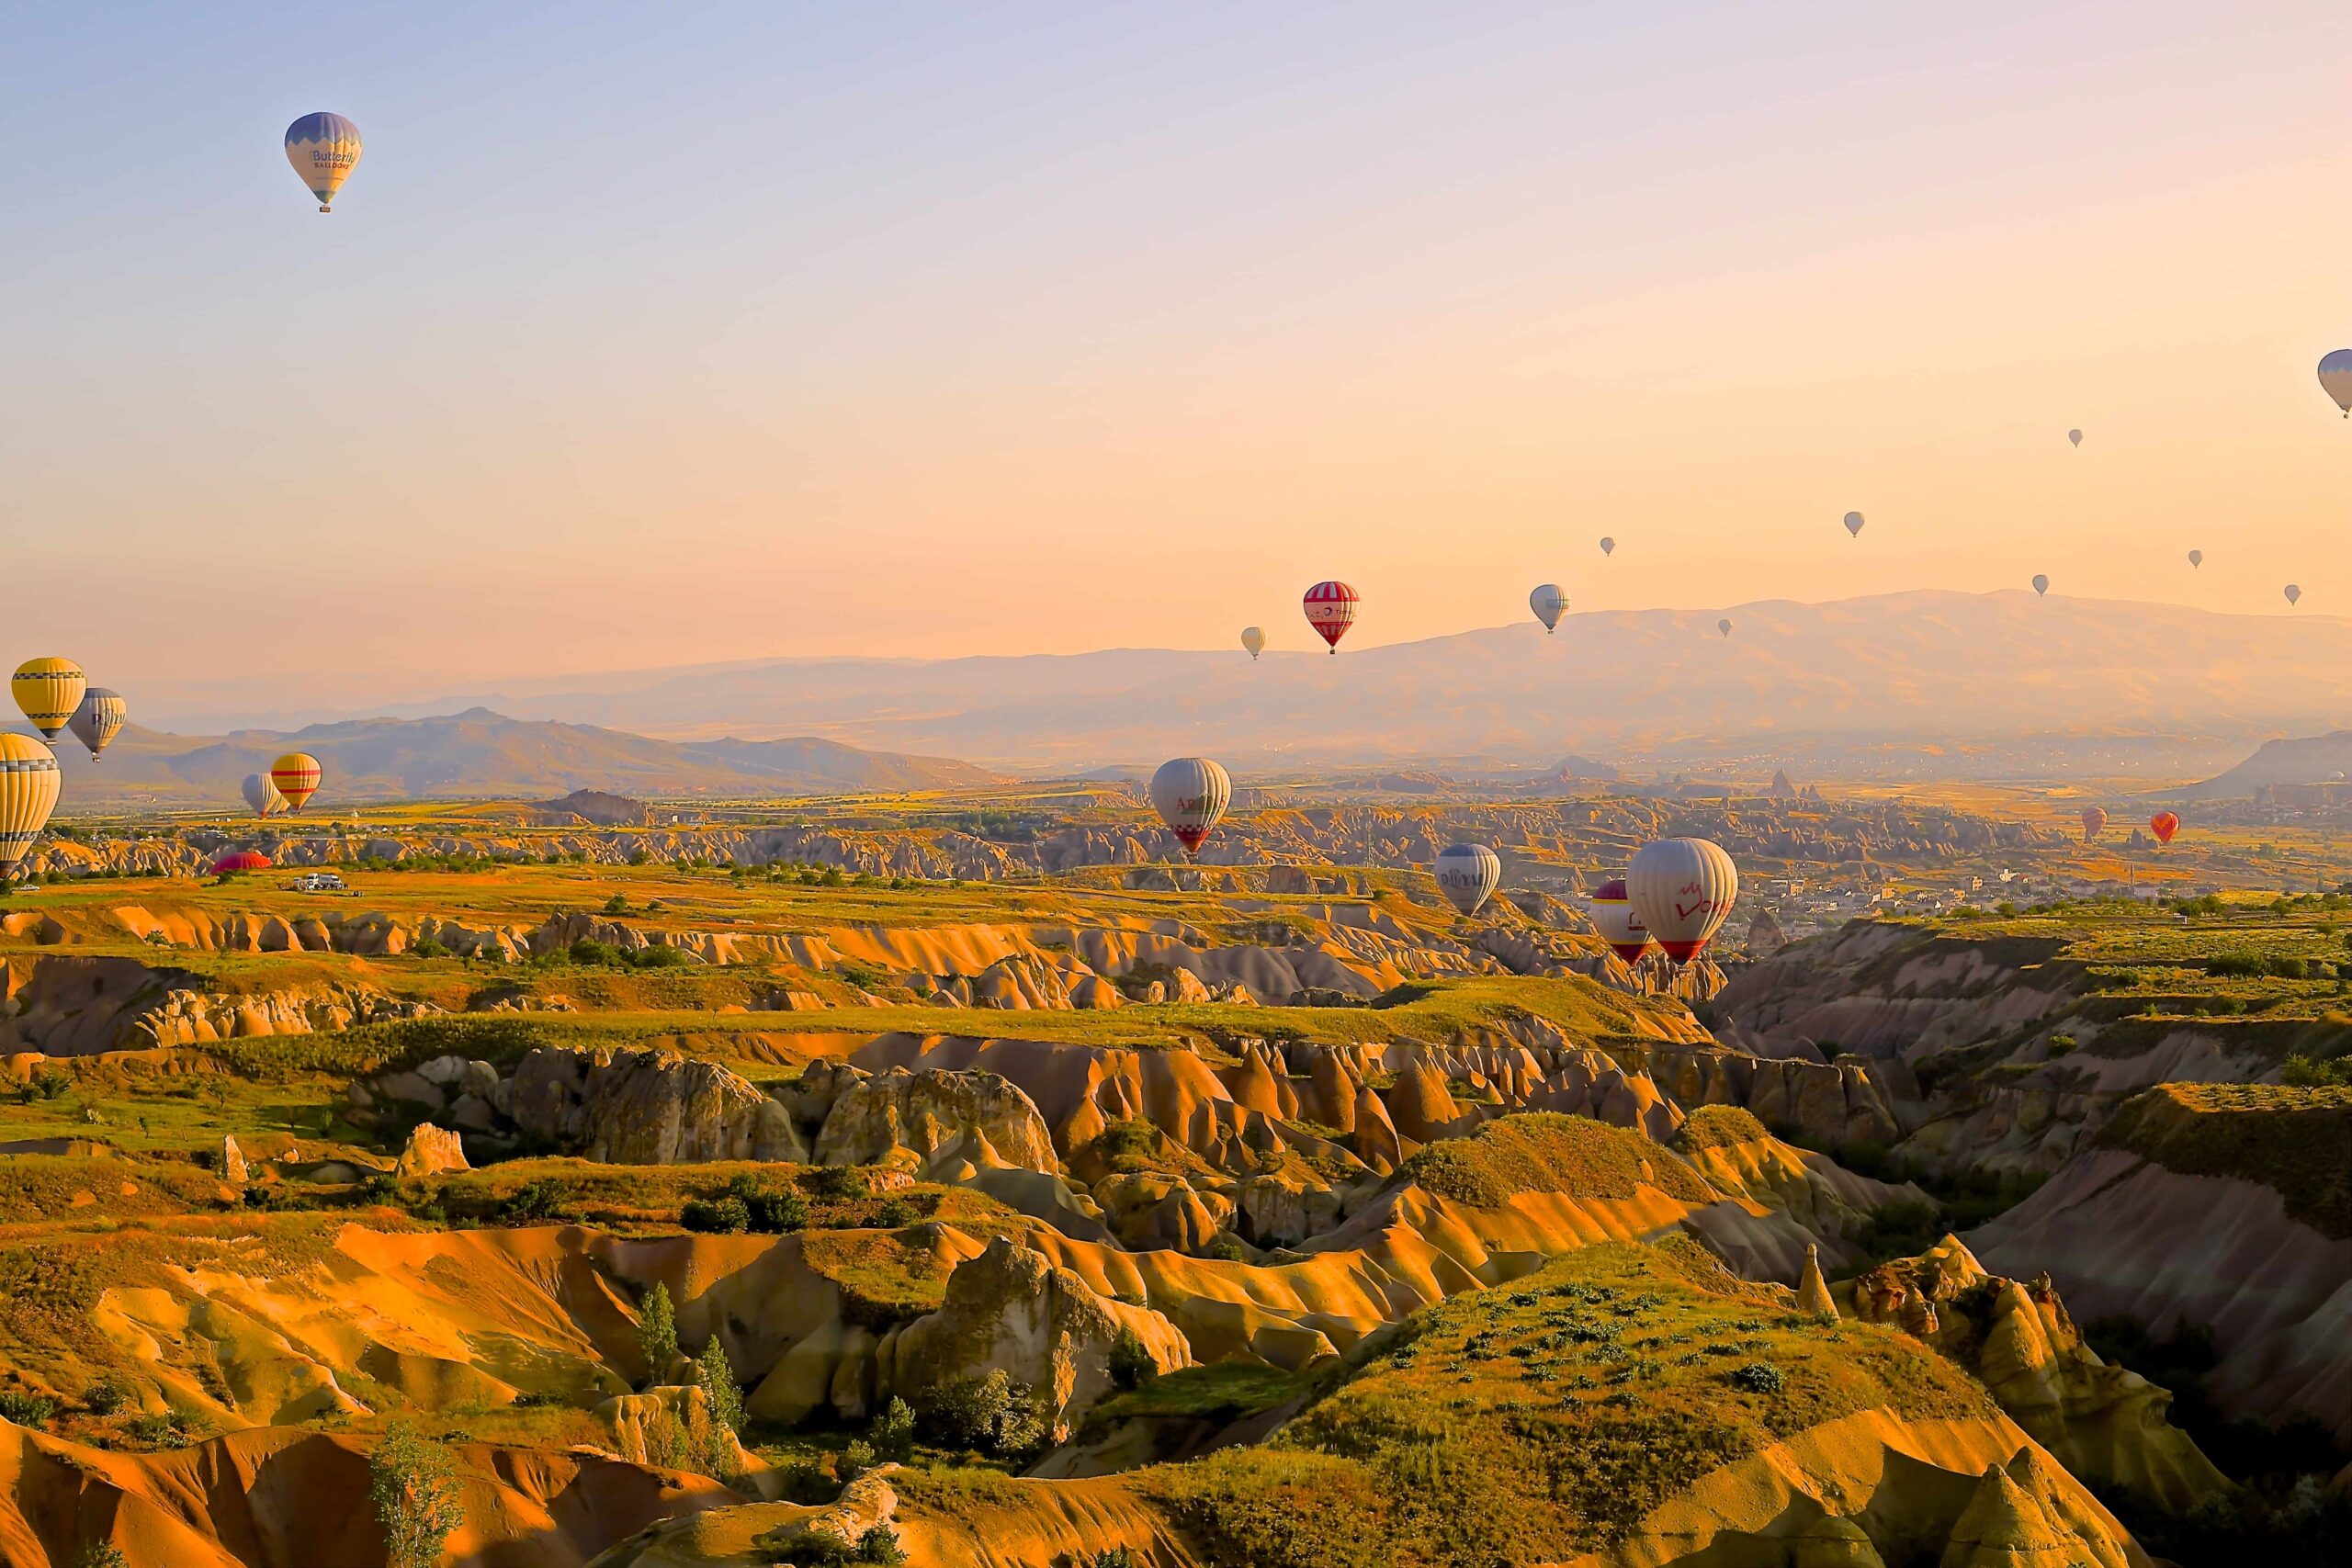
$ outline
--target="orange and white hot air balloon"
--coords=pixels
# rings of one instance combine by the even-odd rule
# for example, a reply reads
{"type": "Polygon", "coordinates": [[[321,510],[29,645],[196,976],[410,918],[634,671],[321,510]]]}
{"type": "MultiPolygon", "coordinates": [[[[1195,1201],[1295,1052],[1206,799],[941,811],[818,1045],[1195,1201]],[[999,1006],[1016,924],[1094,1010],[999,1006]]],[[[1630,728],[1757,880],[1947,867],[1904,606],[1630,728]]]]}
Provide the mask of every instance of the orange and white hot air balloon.
{"type": "Polygon", "coordinates": [[[1634,912],[1663,951],[1678,964],[1687,964],[1696,957],[1728,916],[1737,894],[1737,871],[1729,854],[1711,840],[1693,838],[1675,838],[1652,841],[1637,852],[1630,865],[1627,885],[1634,912]]]}
{"type": "Polygon", "coordinates": [[[1311,587],[1303,597],[1303,610],[1311,626],[1329,645],[1330,652],[1335,655],[1338,643],[1357,617],[1361,596],[1348,584],[1335,581],[1325,581],[1311,587]]]}
{"type": "Polygon", "coordinates": [[[2170,845],[2180,826],[2180,818],[2177,814],[2169,811],[2160,811],[2150,818],[2150,828],[2160,845],[2170,845]]]}
{"type": "Polygon", "coordinates": [[[319,786],[322,776],[321,764],[315,757],[306,753],[290,752],[279,757],[271,766],[270,782],[285,799],[290,810],[298,813],[319,786]]]}
{"type": "Polygon", "coordinates": [[[12,878],[46,824],[59,797],[62,777],[57,761],[47,747],[23,735],[0,731],[0,878],[12,878]]]}
{"type": "Polygon", "coordinates": [[[2096,840],[2109,821],[2108,814],[2103,808],[2094,806],[2082,808],[2080,816],[2085,842],[2088,843],[2096,840]]]}
{"type": "Polygon", "coordinates": [[[1630,964],[1639,960],[1650,945],[1650,934],[1633,907],[1625,881],[1614,878],[1602,884],[1588,901],[1587,908],[1596,931],[1620,959],[1630,964]]]}

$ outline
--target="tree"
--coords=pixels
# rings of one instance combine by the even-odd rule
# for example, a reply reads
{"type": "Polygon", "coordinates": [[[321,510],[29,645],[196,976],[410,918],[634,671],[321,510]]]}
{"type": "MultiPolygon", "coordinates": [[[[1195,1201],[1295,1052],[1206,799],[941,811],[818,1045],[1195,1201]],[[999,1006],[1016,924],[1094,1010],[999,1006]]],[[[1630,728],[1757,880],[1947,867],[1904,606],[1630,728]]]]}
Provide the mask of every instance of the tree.
{"type": "Polygon", "coordinates": [[[911,1459],[915,1438],[915,1418],[912,1409],[903,1398],[893,1395],[876,1416],[869,1428],[868,1439],[876,1455],[883,1461],[903,1463],[911,1459]]]}
{"type": "Polygon", "coordinates": [[[710,1423],[708,1472],[723,1481],[734,1479],[736,1439],[743,1420],[741,1395],[730,1362],[718,1335],[714,1331],[696,1364],[695,1381],[703,1392],[710,1423]]]}
{"type": "Polygon", "coordinates": [[[679,1351],[673,1305],[664,1284],[658,1281],[651,1286],[643,1302],[639,1330],[639,1344],[646,1364],[648,1383],[657,1382],[679,1351]]]}
{"type": "Polygon", "coordinates": [[[369,1455],[370,1497],[385,1538],[388,1568],[437,1568],[446,1540],[463,1518],[454,1461],[444,1448],[424,1438],[413,1423],[396,1419],[369,1455]]]}

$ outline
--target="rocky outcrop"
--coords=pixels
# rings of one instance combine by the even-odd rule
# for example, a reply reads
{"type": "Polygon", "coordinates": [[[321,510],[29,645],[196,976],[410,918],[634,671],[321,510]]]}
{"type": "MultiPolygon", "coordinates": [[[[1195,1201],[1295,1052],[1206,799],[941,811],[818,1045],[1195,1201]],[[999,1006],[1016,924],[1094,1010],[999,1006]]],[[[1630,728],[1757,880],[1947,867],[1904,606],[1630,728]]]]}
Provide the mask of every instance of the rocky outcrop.
{"type": "Polygon", "coordinates": [[[1062,1168],[1045,1123],[1034,1102],[1011,1081],[993,1073],[892,1069],[876,1076],[863,1076],[830,1100],[814,1147],[817,1162],[829,1165],[911,1164],[926,1179],[962,1180],[981,1169],[1012,1168],[1057,1173],[1062,1168]]]}
{"type": "Polygon", "coordinates": [[[508,1089],[507,1117],[522,1131],[596,1160],[628,1164],[670,1164],[720,1160],[807,1161],[809,1150],[783,1106],[726,1067],[666,1050],[540,1048],[521,1059],[508,1089]]]}
{"type": "Polygon", "coordinates": [[[1055,1442],[1063,1442],[1094,1403],[1113,1389],[1110,1355],[1124,1335],[1134,1335],[1163,1371],[1192,1364],[1191,1350],[1182,1334],[1160,1314],[1100,1295],[1076,1272],[1011,1239],[1000,1237],[950,1275],[941,1308],[907,1325],[880,1353],[887,1382],[901,1393],[917,1395],[933,1385],[1003,1371],[1043,1400],[1055,1442]]]}
{"type": "Polygon", "coordinates": [[[750,1495],[773,1496],[782,1490],[771,1467],[741,1446],[734,1433],[712,1422],[707,1392],[697,1385],[671,1385],[613,1396],[597,1404],[591,1415],[606,1429],[614,1455],[633,1464],[721,1475],[750,1495]]]}
{"type": "Polygon", "coordinates": [[[427,1122],[413,1128],[395,1165],[396,1173],[403,1179],[470,1168],[458,1134],[427,1122]]]}

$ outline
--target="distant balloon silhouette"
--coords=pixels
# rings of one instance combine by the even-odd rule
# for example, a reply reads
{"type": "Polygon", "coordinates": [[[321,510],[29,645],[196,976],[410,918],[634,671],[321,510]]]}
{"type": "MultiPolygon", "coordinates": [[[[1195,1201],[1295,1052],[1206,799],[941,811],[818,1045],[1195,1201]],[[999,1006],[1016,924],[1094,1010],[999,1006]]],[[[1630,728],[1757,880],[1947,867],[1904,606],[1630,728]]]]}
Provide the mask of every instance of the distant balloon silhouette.
{"type": "Polygon", "coordinates": [[[1613,551],[1616,547],[1616,543],[1612,536],[1604,536],[1598,542],[1605,556],[1613,555],[1613,551]]]}
{"type": "Polygon", "coordinates": [[[2319,364],[2318,378],[2324,390],[2337,404],[2347,419],[2352,419],[2352,349],[2340,349],[2327,354],[2319,364]]]}
{"type": "Polygon", "coordinates": [[[2096,839],[2108,822],[2108,815],[2104,809],[2094,806],[2083,808],[2080,815],[2085,842],[2088,843],[2096,839]]]}
{"type": "Polygon", "coordinates": [[[2069,441],[2075,446],[2078,448],[2082,442],[2083,434],[2080,429],[2070,429],[2067,434],[2069,441]]]}
{"type": "Polygon", "coordinates": [[[1864,517],[1860,512],[1849,512],[1844,515],[1843,523],[1850,536],[1859,536],[1864,526],[1864,517]]]}
{"type": "Polygon", "coordinates": [[[2038,595],[2046,595],[2050,583],[2050,579],[2044,574],[2036,574],[2031,580],[2031,585],[2038,595]]]}
{"type": "Polygon", "coordinates": [[[1729,618],[1724,618],[1718,622],[1719,634],[1723,637],[1727,638],[1731,633],[1735,623],[1729,618]]]}
{"type": "Polygon", "coordinates": [[[1240,637],[1240,642],[1255,662],[1266,644],[1265,635],[1261,628],[1255,626],[1244,627],[1240,637]]]}
{"type": "Polygon", "coordinates": [[[1530,594],[1530,607],[1549,634],[1555,630],[1562,615],[1568,607],[1568,596],[1555,584],[1547,583],[1536,587],[1530,594]]]}
{"type": "Polygon", "coordinates": [[[2200,568],[2204,557],[2201,549],[2191,549],[2188,554],[2188,558],[2193,569],[2200,568]]]}
{"type": "Polygon", "coordinates": [[[2302,592],[2297,584],[2290,583],[2283,590],[2284,596],[2291,606],[2298,603],[2302,592]]]}

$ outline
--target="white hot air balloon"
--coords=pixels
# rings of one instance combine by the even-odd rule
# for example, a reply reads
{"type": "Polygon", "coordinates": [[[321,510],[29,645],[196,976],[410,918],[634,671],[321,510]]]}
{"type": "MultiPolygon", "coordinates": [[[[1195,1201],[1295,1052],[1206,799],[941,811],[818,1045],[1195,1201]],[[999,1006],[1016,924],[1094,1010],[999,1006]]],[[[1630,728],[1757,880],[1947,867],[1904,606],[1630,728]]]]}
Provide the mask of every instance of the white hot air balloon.
{"type": "Polygon", "coordinates": [[[2082,444],[2083,434],[2081,429],[2069,429],[2067,435],[2072,446],[2078,447],[2082,444]]]}
{"type": "Polygon", "coordinates": [[[245,802],[256,816],[266,818],[288,809],[288,802],[266,773],[256,773],[246,776],[243,783],[242,791],[245,802]]]}
{"type": "Polygon", "coordinates": [[[1260,626],[1252,626],[1243,628],[1239,642],[1254,661],[1258,659],[1266,644],[1265,634],[1260,626]]]}
{"type": "Polygon", "coordinates": [[[1568,597],[1557,584],[1544,583],[1532,591],[1529,601],[1532,610],[1549,633],[1555,630],[1561,616],[1568,606],[1568,597]]]}
{"type": "Polygon", "coordinates": [[[1649,933],[1633,907],[1625,882],[1614,878],[1602,884],[1587,902],[1588,912],[1597,933],[1625,964],[1634,964],[1643,956],[1650,942],[1649,933]]]}
{"type": "Polygon", "coordinates": [[[1634,910],[1650,935],[1676,964],[1686,964],[1695,957],[1727,918],[1737,894],[1737,872],[1730,856],[1713,841],[1690,837],[1654,840],[1635,854],[1626,882],[1634,910]]]}
{"type": "Polygon", "coordinates": [[[1464,916],[1475,915],[1498,886],[1502,865],[1495,851],[1482,844],[1457,843],[1443,850],[1437,858],[1434,870],[1439,889],[1464,916]]]}
{"type": "Polygon", "coordinates": [[[2200,568],[2204,556],[2201,549],[2192,549],[2188,552],[2188,558],[2193,569],[2200,568]]]}
{"type": "Polygon", "coordinates": [[[2031,585],[2038,595],[2045,595],[2051,582],[2046,574],[2036,574],[2031,580],[2031,585]]]}
{"type": "Polygon", "coordinates": [[[1843,523],[1850,536],[1859,536],[1864,526],[1864,518],[1860,513],[1849,511],[1844,517],[1843,523]]]}
{"type": "Polygon", "coordinates": [[[1734,623],[1729,617],[1719,620],[1718,626],[1719,634],[1726,639],[1733,630],[1734,623]]]}
{"type": "Polygon", "coordinates": [[[2290,583],[2286,585],[2283,591],[2284,595],[2290,606],[2294,605],[2299,602],[2302,592],[2297,584],[2290,583]]]}
{"type": "Polygon", "coordinates": [[[1598,542],[1605,556],[1613,555],[1613,551],[1616,547],[1616,541],[1611,536],[1604,536],[1598,542]]]}
{"type": "Polygon", "coordinates": [[[1206,758],[1189,757],[1170,760],[1159,766],[1149,785],[1149,797],[1158,813],[1183,846],[1188,859],[1196,857],[1199,847],[1224,814],[1232,798],[1229,774],[1217,763],[1206,758]]]}
{"type": "Polygon", "coordinates": [[[2338,349],[2326,355],[2318,365],[2318,376],[2321,385],[2348,419],[2352,419],[2352,349],[2338,349]]]}

